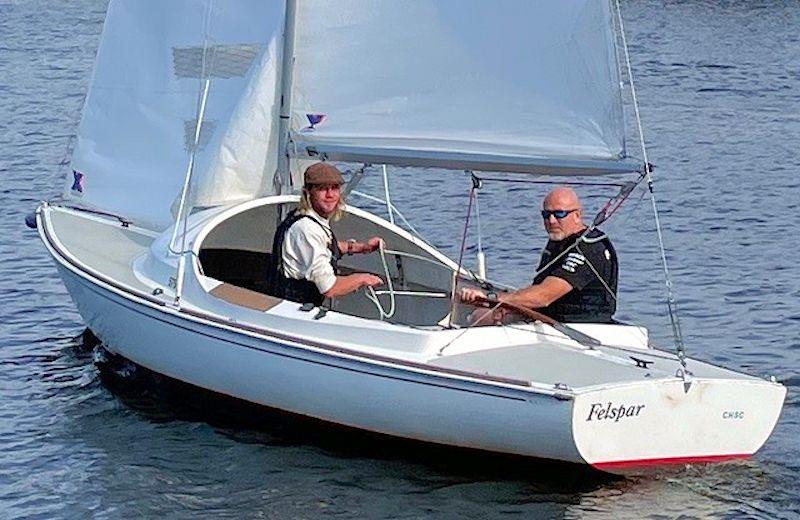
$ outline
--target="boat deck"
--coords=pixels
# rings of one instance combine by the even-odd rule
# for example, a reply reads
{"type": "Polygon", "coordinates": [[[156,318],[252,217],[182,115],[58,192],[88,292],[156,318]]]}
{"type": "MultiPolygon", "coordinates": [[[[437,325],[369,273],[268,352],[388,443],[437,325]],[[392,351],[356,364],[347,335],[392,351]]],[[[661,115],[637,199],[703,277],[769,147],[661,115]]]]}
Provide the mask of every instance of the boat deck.
{"type": "MultiPolygon", "coordinates": [[[[445,372],[471,374],[478,378],[501,379],[549,385],[563,384],[574,389],[612,383],[616,384],[674,377],[680,365],[676,357],[669,353],[648,348],[602,347],[587,349],[562,337],[549,339],[546,334],[538,334],[531,330],[505,330],[505,338],[517,337],[505,345],[496,345],[499,338],[493,327],[464,330],[406,330],[407,340],[428,344],[424,348],[404,349],[401,344],[381,347],[375,344],[380,333],[393,332],[398,340],[404,327],[332,313],[324,320],[314,320],[310,313],[298,313],[291,310],[282,312],[283,317],[293,317],[297,325],[308,332],[319,331],[315,342],[336,345],[332,350],[342,351],[342,345],[346,344],[346,350],[378,359],[396,358],[398,362],[445,372]],[[337,339],[335,330],[350,333],[365,324],[376,327],[372,334],[361,335],[371,344],[343,343],[345,336],[337,339]],[[440,352],[440,347],[457,337],[450,347],[440,352]],[[635,358],[647,361],[647,368],[638,365],[635,358]]],[[[125,227],[115,220],[55,208],[47,214],[54,238],[72,259],[95,274],[138,292],[150,295],[152,287],[135,276],[133,266],[134,260],[146,252],[155,238],[152,233],[131,227],[125,227]]],[[[689,367],[696,378],[755,379],[743,374],[690,359],[689,367]]],[[[267,315],[262,311],[237,307],[249,319],[245,321],[269,330],[267,315]]],[[[166,295],[161,295],[165,302],[172,299],[166,295]]]]}
{"type": "MultiPolygon", "coordinates": [[[[553,385],[566,385],[574,389],[598,385],[611,384],[675,377],[680,364],[676,356],[662,351],[652,350],[639,351],[610,347],[601,347],[589,351],[568,346],[562,343],[543,341],[527,345],[503,347],[438,357],[429,361],[430,365],[480,373],[486,373],[514,379],[553,385]],[[638,366],[634,358],[648,361],[647,368],[638,366]]],[[[695,377],[708,378],[739,379],[748,377],[739,373],[695,360],[689,360],[689,367],[695,377]]]]}
{"type": "Polygon", "coordinates": [[[49,214],[49,221],[52,227],[54,237],[69,255],[92,272],[126,287],[142,292],[150,292],[150,287],[136,277],[132,266],[133,260],[146,252],[155,237],[146,231],[136,228],[123,226],[118,220],[99,217],[60,208],[54,209],[49,214]]]}

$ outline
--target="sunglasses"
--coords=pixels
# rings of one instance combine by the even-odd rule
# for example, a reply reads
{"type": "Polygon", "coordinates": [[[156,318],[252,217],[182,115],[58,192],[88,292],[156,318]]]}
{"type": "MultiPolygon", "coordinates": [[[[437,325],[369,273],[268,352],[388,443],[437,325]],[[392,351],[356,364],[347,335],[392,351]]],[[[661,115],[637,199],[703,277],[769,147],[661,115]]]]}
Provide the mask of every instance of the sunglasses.
{"type": "Polygon", "coordinates": [[[541,210],[542,219],[547,220],[551,215],[560,220],[564,218],[571,213],[577,211],[577,209],[563,210],[565,209],[559,209],[555,210],[541,210]]]}

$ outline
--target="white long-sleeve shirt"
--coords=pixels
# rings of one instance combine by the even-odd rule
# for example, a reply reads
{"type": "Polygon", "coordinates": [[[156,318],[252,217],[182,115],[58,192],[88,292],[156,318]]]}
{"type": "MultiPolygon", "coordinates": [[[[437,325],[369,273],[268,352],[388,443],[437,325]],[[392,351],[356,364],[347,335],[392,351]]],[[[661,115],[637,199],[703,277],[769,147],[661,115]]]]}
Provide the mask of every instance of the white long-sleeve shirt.
{"type": "Polygon", "coordinates": [[[319,291],[323,294],[331,289],[337,280],[331,263],[332,253],[329,247],[333,238],[329,220],[322,217],[312,209],[303,213],[312,218],[301,218],[289,227],[284,239],[282,255],[284,275],[290,278],[308,280],[314,283],[319,291]]]}

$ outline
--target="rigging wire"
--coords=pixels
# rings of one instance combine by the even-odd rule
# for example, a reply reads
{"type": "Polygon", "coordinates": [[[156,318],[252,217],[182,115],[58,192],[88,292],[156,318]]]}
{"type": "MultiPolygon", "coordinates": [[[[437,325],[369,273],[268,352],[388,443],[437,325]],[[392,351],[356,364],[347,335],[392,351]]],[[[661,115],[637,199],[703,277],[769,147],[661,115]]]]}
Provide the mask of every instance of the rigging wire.
{"type": "Polygon", "coordinates": [[[387,211],[390,223],[394,225],[395,223],[394,217],[392,209],[392,205],[390,199],[390,192],[389,187],[387,166],[384,163],[382,166],[383,181],[385,197],[387,211]]]}
{"type": "Polygon", "coordinates": [[[483,249],[482,230],[480,214],[479,191],[483,183],[478,178],[478,186],[476,189],[475,202],[477,237],[477,264],[476,269],[478,276],[482,279],[486,280],[486,271],[485,254],[483,249]]]}
{"type": "Polygon", "coordinates": [[[606,291],[613,299],[616,303],[618,301],[617,297],[613,290],[609,286],[594,266],[589,258],[583,252],[577,244],[575,248],[584,258],[585,262],[589,267],[597,279],[602,285],[606,291]]]}
{"type": "MultiPolygon", "coordinates": [[[[425,243],[430,243],[404,216],[393,203],[390,202],[393,212],[401,219],[408,229],[425,243]]],[[[362,192],[357,190],[352,190],[350,193],[357,196],[382,204],[387,203],[384,200],[362,192]]]]}
{"type": "Polygon", "coordinates": [[[203,37],[203,49],[201,65],[200,84],[200,90],[197,101],[197,118],[191,151],[177,213],[175,227],[168,248],[171,253],[179,255],[175,283],[175,292],[174,305],[180,306],[185,271],[186,255],[186,238],[189,213],[186,206],[190,191],[195,159],[200,139],[200,135],[210,86],[210,80],[209,63],[207,63],[213,5],[213,0],[208,2],[204,18],[203,37]],[[182,230],[180,248],[176,252],[175,243],[180,228],[182,230]]]}
{"type": "MultiPolygon", "coordinates": [[[[645,172],[642,172],[636,181],[630,182],[623,185],[615,196],[609,199],[597,214],[590,225],[576,238],[575,242],[568,247],[544,266],[534,272],[534,278],[552,265],[574,248],[594,229],[611,218],[645,177],[645,172]]],[[[483,179],[472,174],[473,185],[470,191],[470,196],[462,243],[458,269],[455,273],[455,279],[453,285],[453,293],[451,297],[450,324],[453,325],[452,321],[455,311],[457,296],[456,289],[465,247],[466,236],[474,193],[483,179]]],[[[484,315],[477,321],[469,324],[457,335],[439,349],[438,355],[442,355],[443,351],[464,335],[469,330],[487,317],[484,315]]],[[[489,308],[488,315],[499,309],[502,303],[498,302],[493,306],[489,308]]],[[[679,349],[678,356],[685,369],[685,361],[679,349]]],[[[474,277],[474,273],[469,273],[474,277]]]]}
{"type": "Polygon", "coordinates": [[[667,293],[667,303],[677,354],[683,368],[682,375],[686,373],[686,360],[685,349],[679,320],[676,309],[676,305],[672,288],[673,287],[669,271],[664,242],[654,191],[652,175],[652,168],[648,160],[643,131],[632,71],[619,0],[614,0],[624,54],[634,111],[638,129],[643,162],[645,166],[643,174],[647,182],[647,186],[650,193],[664,274],[667,293]]]}

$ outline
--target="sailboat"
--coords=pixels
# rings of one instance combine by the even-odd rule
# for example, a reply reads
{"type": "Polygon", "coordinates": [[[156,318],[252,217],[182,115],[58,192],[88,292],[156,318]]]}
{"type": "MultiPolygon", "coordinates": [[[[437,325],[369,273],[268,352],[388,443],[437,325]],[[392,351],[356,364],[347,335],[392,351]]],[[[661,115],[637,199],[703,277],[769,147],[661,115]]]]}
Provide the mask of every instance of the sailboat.
{"type": "Polygon", "coordinates": [[[353,198],[361,178],[398,168],[430,168],[454,179],[470,171],[478,189],[481,174],[567,178],[602,175],[631,178],[592,223],[605,221],[638,183],[653,183],[646,156],[635,158],[626,151],[624,93],[633,93],[619,6],[606,1],[354,0],[289,0],[285,2],[189,0],[111,1],[62,196],[37,208],[35,225],[84,321],[111,352],[168,377],[264,406],[351,427],[424,442],[589,465],[610,472],[654,464],[721,461],[751,456],[766,442],[780,415],[786,391],[781,384],[689,358],[679,342],[675,352],[654,348],[644,327],[620,323],[560,323],[541,315],[513,325],[470,326],[452,294],[463,284],[492,287],[482,267],[473,272],[398,223],[386,188],[387,219],[350,204],[334,227],[338,236],[362,239],[377,235],[384,239],[383,253],[343,258],[343,269],[378,273],[388,284],[369,296],[360,291],[313,307],[266,295],[263,280],[277,224],[297,203],[303,168],[315,160],[353,165],[345,189],[353,198]]]}

